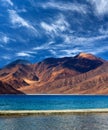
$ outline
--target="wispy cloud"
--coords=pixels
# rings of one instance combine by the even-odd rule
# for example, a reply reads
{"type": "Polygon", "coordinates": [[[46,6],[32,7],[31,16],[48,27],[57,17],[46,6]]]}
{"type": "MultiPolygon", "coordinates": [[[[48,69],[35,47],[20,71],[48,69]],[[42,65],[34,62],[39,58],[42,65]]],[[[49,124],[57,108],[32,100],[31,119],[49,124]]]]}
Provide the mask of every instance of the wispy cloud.
{"type": "Polygon", "coordinates": [[[98,56],[97,55],[102,53],[108,52],[108,46],[101,46],[97,48],[97,47],[94,47],[94,50],[92,48],[88,50],[88,52],[98,56]],[[95,50],[95,51],[94,51],[95,50]]]}
{"type": "Polygon", "coordinates": [[[17,55],[15,56],[24,57],[32,57],[32,55],[26,52],[19,52],[15,54],[17,55]]]}
{"type": "Polygon", "coordinates": [[[60,51],[61,54],[59,54],[59,57],[66,57],[67,56],[67,57],[75,56],[77,54],[84,51],[83,50],[79,48],[71,49],[71,48],[70,49],[64,49],[60,51]],[[61,55],[61,54],[63,54],[61,55]]]}
{"type": "Polygon", "coordinates": [[[26,27],[26,28],[31,30],[35,32],[36,33],[37,33],[37,29],[36,31],[35,27],[32,26],[31,23],[26,20],[20,16],[19,15],[15,10],[9,10],[9,14],[11,22],[15,27],[26,27]]]}
{"type": "Polygon", "coordinates": [[[89,53],[98,54],[102,53],[106,51],[108,51],[108,47],[106,46],[102,47],[104,46],[100,45],[100,40],[101,42],[105,39],[108,38],[108,35],[101,35],[94,37],[96,36],[92,37],[94,36],[88,37],[83,37],[73,36],[69,36],[65,34],[63,38],[65,38],[64,41],[65,42],[57,45],[56,45],[52,48],[48,48],[51,49],[52,54],[53,54],[55,53],[55,56],[59,57],[72,56],[73,56],[81,52],[85,52],[89,53]],[[53,53],[53,49],[55,52],[53,53]]]}
{"type": "MultiPolygon", "coordinates": [[[[41,45],[38,44],[38,46],[33,47],[31,51],[33,53],[35,53],[39,51],[43,51],[46,50],[52,52],[52,51],[49,50],[55,50],[56,48],[56,46],[55,41],[51,40],[50,40],[45,43],[41,45]]],[[[55,53],[53,53],[53,54],[54,54],[55,53]]]]}
{"type": "Polygon", "coordinates": [[[69,24],[66,20],[64,16],[61,14],[54,19],[56,20],[54,20],[49,23],[44,22],[44,21],[40,23],[41,27],[46,31],[46,33],[53,36],[54,35],[59,35],[59,34],[64,32],[68,30],[70,25],[69,24]]]}
{"type": "Polygon", "coordinates": [[[16,8],[18,14],[19,13],[23,13],[21,12],[26,13],[28,11],[24,8],[19,9],[21,8],[16,8]]]}
{"type": "Polygon", "coordinates": [[[86,44],[91,43],[93,42],[94,44],[94,42],[102,40],[108,38],[108,35],[101,35],[99,36],[84,37],[75,37],[73,40],[78,43],[84,43],[85,41],[86,44]]]}
{"type": "Polygon", "coordinates": [[[10,38],[8,36],[4,35],[0,37],[0,42],[4,44],[7,44],[10,40],[10,38]]]}
{"type": "Polygon", "coordinates": [[[10,0],[5,0],[6,2],[12,6],[14,5],[12,1],[10,0]]]}
{"type": "Polygon", "coordinates": [[[10,4],[8,5],[13,6],[14,5],[12,1],[10,0],[2,0],[0,1],[4,3],[4,5],[10,4]]]}
{"type": "Polygon", "coordinates": [[[92,4],[93,8],[94,6],[95,12],[97,15],[101,15],[108,14],[108,1],[106,0],[87,0],[92,4]]]}
{"type": "Polygon", "coordinates": [[[108,22],[107,24],[101,25],[99,29],[98,28],[98,32],[102,35],[108,35],[108,22]]]}
{"type": "Polygon", "coordinates": [[[29,28],[32,28],[30,24],[29,26],[29,23],[21,17],[19,16],[15,10],[9,10],[10,18],[13,25],[17,25],[16,24],[21,27],[21,26],[29,28]]]}
{"type": "Polygon", "coordinates": [[[75,11],[80,13],[84,13],[84,15],[87,11],[86,5],[81,4],[77,3],[63,2],[55,2],[53,1],[51,2],[52,1],[48,2],[41,4],[41,5],[44,9],[51,8],[57,9],[63,11],[75,11]]]}
{"type": "Polygon", "coordinates": [[[35,47],[34,46],[32,50],[36,50],[39,51],[40,50],[44,50],[49,49],[49,45],[47,44],[43,44],[43,45],[35,47]]]}
{"type": "Polygon", "coordinates": [[[90,48],[86,46],[87,47],[82,46],[84,47],[78,47],[73,49],[73,48],[68,49],[70,48],[66,49],[59,50],[59,53],[56,55],[59,57],[67,57],[65,56],[69,57],[74,56],[80,53],[81,52],[91,53],[95,55],[99,55],[100,54],[108,51],[108,47],[106,46],[102,46],[98,47],[98,48],[94,46],[93,48],[94,48],[93,50],[90,46],[90,48]],[[94,50],[95,50],[95,51],[94,52],[94,50]]]}
{"type": "MultiPolygon", "coordinates": [[[[0,46],[3,47],[8,50],[7,45],[8,44],[9,45],[10,43],[15,42],[16,42],[16,39],[14,38],[15,37],[10,34],[5,33],[1,32],[0,33],[0,46]]],[[[8,47],[9,47],[9,46],[8,46],[8,47]]]]}
{"type": "Polygon", "coordinates": [[[10,38],[6,36],[4,36],[3,38],[2,36],[2,41],[7,44],[10,40],[10,38]]]}
{"type": "Polygon", "coordinates": [[[43,28],[44,29],[48,32],[50,33],[51,32],[56,32],[54,27],[44,22],[41,22],[41,25],[43,28]]]}
{"type": "Polygon", "coordinates": [[[95,36],[91,36],[87,37],[83,36],[77,36],[65,34],[66,35],[62,35],[63,40],[64,38],[64,43],[71,44],[73,44],[71,43],[78,45],[82,45],[80,44],[84,45],[84,43],[87,45],[93,45],[91,44],[105,39],[108,38],[108,35],[107,34],[103,34],[95,36]]]}
{"type": "Polygon", "coordinates": [[[5,60],[10,60],[12,57],[9,55],[4,55],[0,57],[5,60]]]}
{"type": "Polygon", "coordinates": [[[49,51],[53,56],[57,56],[57,52],[55,50],[51,49],[49,51]]]}
{"type": "Polygon", "coordinates": [[[50,44],[46,44],[39,46],[33,48],[34,51],[42,51],[46,50],[52,54],[53,56],[58,57],[73,56],[81,52],[84,52],[96,54],[102,53],[103,51],[107,51],[108,47],[107,49],[106,47],[101,50],[102,45],[101,47],[99,44],[99,42],[107,38],[108,38],[108,35],[104,35],[92,36],[86,37],[82,36],[82,38],[80,35],[80,37],[72,35],[64,34],[63,34],[61,38],[63,38],[64,39],[62,43],[57,44],[53,44],[53,41],[51,45],[50,44]],[[98,44],[99,46],[97,49],[98,44]],[[94,50],[92,49],[93,47],[94,49],[94,50]]]}

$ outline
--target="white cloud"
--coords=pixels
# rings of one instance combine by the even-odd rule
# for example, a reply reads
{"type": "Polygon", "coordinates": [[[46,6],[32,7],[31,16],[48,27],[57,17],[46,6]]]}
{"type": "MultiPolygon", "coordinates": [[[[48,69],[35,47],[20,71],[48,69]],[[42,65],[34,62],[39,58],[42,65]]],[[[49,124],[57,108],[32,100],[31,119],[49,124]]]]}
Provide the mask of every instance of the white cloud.
{"type": "Polygon", "coordinates": [[[101,15],[108,14],[108,0],[88,0],[92,5],[95,9],[95,11],[97,15],[101,15]]]}
{"type": "Polygon", "coordinates": [[[93,50],[91,46],[90,48],[86,46],[87,47],[84,46],[82,47],[81,48],[79,47],[73,49],[69,48],[71,49],[63,49],[59,51],[58,57],[69,57],[74,56],[79,53],[82,52],[90,53],[96,55],[103,53],[108,51],[108,47],[107,46],[101,47],[103,46],[98,47],[98,48],[94,46],[93,48],[94,48],[93,50]]]}
{"type": "Polygon", "coordinates": [[[28,22],[18,15],[16,11],[14,10],[9,10],[11,21],[13,25],[19,24],[17,25],[20,26],[25,26],[23,27],[31,28],[31,27],[28,22]]]}
{"type": "MultiPolygon", "coordinates": [[[[89,53],[98,54],[103,52],[108,51],[108,47],[102,47],[101,44],[100,46],[98,41],[108,38],[108,35],[102,35],[94,37],[87,37],[89,38],[85,37],[71,36],[69,36],[66,34],[62,36],[64,39],[64,43],[59,44],[54,46],[52,49],[53,50],[58,50],[56,52],[56,56],[61,57],[69,56],[73,56],[81,52],[85,52],[89,53]],[[98,46],[100,47],[97,47],[98,46]]],[[[52,50],[52,55],[53,53],[53,52],[52,50]]]]}
{"type": "Polygon", "coordinates": [[[108,35],[106,34],[96,36],[86,37],[81,37],[70,35],[64,34],[66,35],[62,35],[63,40],[64,38],[64,43],[70,44],[74,43],[73,44],[79,45],[83,44],[82,45],[85,43],[87,45],[93,45],[90,43],[94,43],[94,42],[102,40],[108,38],[108,35]],[[91,44],[88,44],[89,43],[91,44]]]}
{"type": "Polygon", "coordinates": [[[108,51],[108,46],[100,46],[102,47],[95,48],[95,52],[92,48],[89,52],[96,55],[97,54],[103,53],[108,51]]]}
{"type": "Polygon", "coordinates": [[[46,24],[48,23],[42,22],[41,21],[41,25],[44,29],[50,33],[51,32],[55,32],[55,28],[53,28],[53,26],[46,24]]]}
{"type": "Polygon", "coordinates": [[[81,43],[85,42],[88,43],[92,43],[93,42],[102,40],[108,38],[108,35],[101,35],[99,36],[91,37],[85,38],[87,37],[78,37],[74,39],[74,40],[78,42],[79,41],[81,43]]]}
{"type": "Polygon", "coordinates": [[[62,35],[63,40],[64,38],[64,43],[69,44],[73,42],[73,36],[70,36],[66,34],[64,35],[62,35]]]}
{"type": "Polygon", "coordinates": [[[25,53],[30,54],[36,54],[36,52],[34,51],[28,50],[30,51],[24,51],[25,53]]]}
{"type": "Polygon", "coordinates": [[[48,8],[52,8],[57,9],[63,11],[76,11],[80,13],[84,13],[84,15],[87,11],[87,10],[86,6],[78,3],[74,3],[66,2],[67,3],[61,2],[46,2],[48,3],[43,3],[41,6],[46,9],[48,8]]]}
{"type": "Polygon", "coordinates": [[[55,56],[57,56],[57,55],[56,51],[51,49],[51,50],[48,51],[55,56]]]}
{"type": "Polygon", "coordinates": [[[24,13],[28,11],[24,8],[18,9],[20,8],[16,8],[17,12],[20,13],[24,12],[24,13]]]}
{"type": "Polygon", "coordinates": [[[50,22],[51,23],[41,22],[40,24],[41,26],[46,32],[47,33],[50,35],[54,36],[54,33],[56,35],[60,35],[60,33],[62,33],[68,30],[69,30],[70,25],[69,24],[66,20],[64,16],[60,14],[59,16],[55,18],[56,19],[50,22]]]}
{"type": "Polygon", "coordinates": [[[49,50],[54,49],[55,45],[54,46],[55,41],[51,40],[53,41],[46,41],[48,42],[39,46],[33,47],[32,49],[33,53],[35,51],[45,50],[49,50]]]}
{"type": "Polygon", "coordinates": [[[108,35],[108,22],[107,24],[101,25],[99,29],[98,28],[98,32],[102,35],[108,35]]]}
{"type": "MultiPolygon", "coordinates": [[[[9,49],[10,48],[6,48],[6,46],[7,44],[12,43],[17,41],[17,39],[14,39],[17,37],[10,35],[12,34],[8,34],[1,32],[0,33],[0,46],[5,48],[5,49],[9,49]]],[[[19,40],[20,39],[18,39],[18,40],[19,40]]]]}
{"type": "Polygon", "coordinates": [[[2,44],[1,46],[5,46],[3,44],[6,44],[10,42],[11,38],[10,38],[6,35],[5,34],[1,34],[0,39],[0,41],[2,44]]]}
{"type": "Polygon", "coordinates": [[[9,10],[9,14],[11,22],[11,23],[17,27],[25,27],[37,33],[37,30],[27,21],[23,18],[19,16],[15,10],[9,10]]]}
{"type": "Polygon", "coordinates": [[[5,5],[10,4],[8,5],[13,6],[14,5],[12,1],[10,0],[1,0],[4,4],[5,5]]]}
{"type": "Polygon", "coordinates": [[[45,45],[38,46],[33,48],[33,50],[38,50],[36,51],[40,50],[44,50],[49,49],[49,45],[47,44],[43,44],[45,45]]]}
{"type": "Polygon", "coordinates": [[[11,58],[12,57],[8,55],[4,55],[0,57],[5,60],[10,60],[11,58]]]}
{"type": "Polygon", "coordinates": [[[66,56],[69,57],[74,56],[79,53],[82,52],[83,52],[83,50],[78,48],[73,48],[75,49],[64,49],[60,51],[60,53],[64,54],[59,57],[65,56],[64,57],[66,57],[66,56]]]}
{"type": "Polygon", "coordinates": [[[6,2],[12,6],[13,6],[13,2],[10,0],[5,0],[6,2]]]}
{"type": "Polygon", "coordinates": [[[3,38],[2,36],[2,40],[4,43],[8,43],[10,40],[10,38],[6,36],[4,36],[3,38]]]}
{"type": "Polygon", "coordinates": [[[19,52],[15,54],[17,55],[15,56],[26,57],[31,57],[31,55],[29,53],[25,52],[19,52]]]}

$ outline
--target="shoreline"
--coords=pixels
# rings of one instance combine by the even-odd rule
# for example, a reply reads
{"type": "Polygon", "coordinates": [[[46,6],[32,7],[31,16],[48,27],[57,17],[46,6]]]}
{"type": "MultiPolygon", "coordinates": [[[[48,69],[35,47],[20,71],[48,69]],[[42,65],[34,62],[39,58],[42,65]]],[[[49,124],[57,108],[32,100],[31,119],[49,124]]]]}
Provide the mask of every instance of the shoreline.
{"type": "Polygon", "coordinates": [[[10,116],[8,117],[13,116],[34,116],[32,115],[36,116],[41,115],[47,115],[45,116],[50,115],[76,115],[74,114],[79,115],[83,114],[81,115],[93,114],[108,113],[108,108],[104,108],[106,109],[84,109],[70,110],[0,110],[0,117],[3,116],[3,117],[6,116],[10,116]]]}
{"type": "Polygon", "coordinates": [[[108,96],[107,94],[76,94],[78,93],[74,94],[44,94],[38,93],[40,94],[37,93],[35,94],[0,94],[0,96],[24,96],[22,95],[27,96],[39,96],[43,95],[44,96],[108,96]]]}

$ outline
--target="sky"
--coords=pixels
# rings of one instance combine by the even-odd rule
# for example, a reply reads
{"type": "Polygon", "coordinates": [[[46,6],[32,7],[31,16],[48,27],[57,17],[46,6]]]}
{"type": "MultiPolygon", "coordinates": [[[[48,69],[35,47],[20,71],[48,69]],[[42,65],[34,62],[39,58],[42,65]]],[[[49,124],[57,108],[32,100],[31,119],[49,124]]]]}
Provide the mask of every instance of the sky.
{"type": "Polygon", "coordinates": [[[74,56],[80,53],[80,52],[91,53],[95,55],[104,59],[108,60],[108,0],[0,0],[0,67],[1,67],[17,59],[22,59],[27,60],[33,63],[37,62],[49,57],[69,57],[74,56]]]}

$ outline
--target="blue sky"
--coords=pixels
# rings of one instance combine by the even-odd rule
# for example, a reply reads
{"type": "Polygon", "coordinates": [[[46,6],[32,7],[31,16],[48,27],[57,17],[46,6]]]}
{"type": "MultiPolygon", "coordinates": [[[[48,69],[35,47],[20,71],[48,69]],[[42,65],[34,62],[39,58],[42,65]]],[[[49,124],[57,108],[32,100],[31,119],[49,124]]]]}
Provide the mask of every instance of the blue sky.
{"type": "Polygon", "coordinates": [[[56,57],[73,56],[81,52],[85,52],[94,54],[107,60],[108,60],[108,0],[0,0],[0,64],[1,67],[6,64],[17,59],[24,59],[28,60],[32,62],[36,62],[48,57],[56,57]]]}

